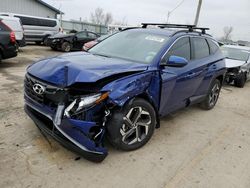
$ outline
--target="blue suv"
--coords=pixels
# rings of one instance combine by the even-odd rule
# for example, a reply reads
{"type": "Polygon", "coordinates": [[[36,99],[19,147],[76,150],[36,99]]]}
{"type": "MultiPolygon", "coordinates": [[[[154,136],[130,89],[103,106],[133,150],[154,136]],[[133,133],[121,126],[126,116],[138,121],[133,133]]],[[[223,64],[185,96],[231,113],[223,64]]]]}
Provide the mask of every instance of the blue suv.
{"type": "Polygon", "coordinates": [[[38,61],[27,68],[27,73],[25,77],[25,110],[42,132],[51,136],[68,148],[83,155],[88,160],[100,162],[107,156],[107,150],[104,146],[104,138],[108,139],[115,148],[128,151],[138,149],[147,143],[153,134],[155,129],[161,127],[159,118],[179,109],[198,103],[204,109],[213,109],[218,99],[226,70],[223,56],[216,41],[209,35],[205,33],[208,28],[200,28],[190,25],[146,24],[141,28],[134,28],[126,29],[109,37],[86,52],[80,52],[70,53],[38,61]],[[149,28],[148,25],[154,25],[154,28],[149,28]]]}

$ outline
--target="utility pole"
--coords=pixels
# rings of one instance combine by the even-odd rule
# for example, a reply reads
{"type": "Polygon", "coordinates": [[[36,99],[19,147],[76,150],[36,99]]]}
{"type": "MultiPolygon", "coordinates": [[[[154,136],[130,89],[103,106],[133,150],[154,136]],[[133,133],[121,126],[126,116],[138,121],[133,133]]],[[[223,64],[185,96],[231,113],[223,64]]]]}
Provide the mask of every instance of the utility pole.
{"type": "Polygon", "coordinates": [[[199,20],[200,12],[202,4],[202,0],[199,0],[198,7],[197,8],[195,20],[194,25],[197,26],[199,20]]]}
{"type": "Polygon", "coordinates": [[[169,18],[171,13],[172,12],[168,11],[167,20],[167,24],[169,24],[169,18]]]}

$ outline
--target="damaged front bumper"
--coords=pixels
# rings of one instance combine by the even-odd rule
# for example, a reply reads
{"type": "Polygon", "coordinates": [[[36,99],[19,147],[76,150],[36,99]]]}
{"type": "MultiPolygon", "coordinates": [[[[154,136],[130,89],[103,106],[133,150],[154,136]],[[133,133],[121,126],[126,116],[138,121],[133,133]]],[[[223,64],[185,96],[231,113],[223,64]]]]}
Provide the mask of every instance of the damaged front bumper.
{"type": "Polygon", "coordinates": [[[63,117],[64,108],[64,104],[58,105],[56,112],[54,114],[48,110],[47,111],[42,107],[40,107],[28,99],[26,99],[25,104],[25,110],[28,115],[35,123],[40,130],[44,133],[52,137],[64,146],[69,149],[79,154],[88,160],[95,162],[100,162],[104,160],[107,155],[107,149],[103,147],[102,143],[103,143],[104,132],[105,132],[104,128],[97,126],[95,122],[91,122],[78,120],[63,117]]]}

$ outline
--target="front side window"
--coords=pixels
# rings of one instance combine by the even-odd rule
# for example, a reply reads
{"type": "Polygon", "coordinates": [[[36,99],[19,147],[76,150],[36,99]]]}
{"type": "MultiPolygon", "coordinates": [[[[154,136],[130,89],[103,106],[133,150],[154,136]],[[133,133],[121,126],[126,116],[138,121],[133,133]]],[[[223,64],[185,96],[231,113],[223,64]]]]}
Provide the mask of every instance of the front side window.
{"type": "Polygon", "coordinates": [[[194,59],[201,59],[206,57],[210,55],[208,54],[210,54],[208,45],[205,39],[203,38],[194,37],[193,39],[192,37],[193,47],[194,59]]]}
{"type": "Polygon", "coordinates": [[[191,53],[190,42],[189,37],[184,37],[186,38],[182,38],[178,40],[174,44],[170,49],[167,54],[164,58],[164,61],[168,61],[169,57],[172,56],[178,56],[184,58],[189,61],[191,58],[191,53]]]}
{"type": "Polygon", "coordinates": [[[168,41],[169,37],[165,35],[156,34],[145,31],[139,31],[127,30],[129,31],[124,31],[113,35],[106,39],[89,50],[89,52],[93,54],[100,55],[117,58],[125,59],[138,62],[147,64],[151,63],[154,58],[159,52],[166,43],[168,41]]]}

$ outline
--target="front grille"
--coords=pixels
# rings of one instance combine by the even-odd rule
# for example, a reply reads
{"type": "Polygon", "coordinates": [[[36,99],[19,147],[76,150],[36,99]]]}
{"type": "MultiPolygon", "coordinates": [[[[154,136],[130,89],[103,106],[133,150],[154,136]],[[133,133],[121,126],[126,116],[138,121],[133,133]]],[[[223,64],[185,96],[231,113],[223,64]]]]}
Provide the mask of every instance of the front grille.
{"type": "Polygon", "coordinates": [[[36,79],[28,75],[26,75],[24,83],[24,91],[26,95],[34,101],[38,102],[37,103],[46,105],[50,107],[56,108],[59,103],[64,101],[66,95],[65,91],[61,88],[56,87],[36,79]],[[39,84],[46,88],[43,94],[38,94],[34,91],[33,87],[35,84],[39,84]]]}

